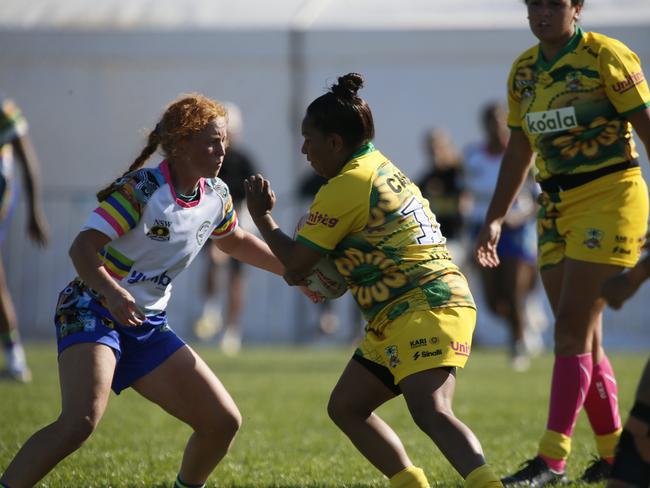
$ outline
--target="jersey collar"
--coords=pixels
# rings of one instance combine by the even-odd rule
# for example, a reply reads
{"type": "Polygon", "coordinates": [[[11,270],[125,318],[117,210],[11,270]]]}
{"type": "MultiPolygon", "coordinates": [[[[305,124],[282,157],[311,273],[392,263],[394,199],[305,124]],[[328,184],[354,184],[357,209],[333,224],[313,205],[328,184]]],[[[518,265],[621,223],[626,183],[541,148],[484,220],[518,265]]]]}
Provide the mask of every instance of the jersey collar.
{"type": "Polygon", "coordinates": [[[199,180],[199,198],[195,200],[189,202],[185,201],[178,197],[172,181],[168,160],[165,160],[160,163],[159,167],[162,173],[171,193],[172,197],[177,204],[182,207],[187,208],[193,207],[199,204],[201,199],[205,192],[205,181],[204,177],[199,180]]]}
{"type": "Polygon", "coordinates": [[[560,59],[566,54],[574,49],[578,45],[581,40],[583,36],[583,31],[580,26],[576,26],[575,32],[570,40],[558,53],[553,59],[548,61],[544,59],[540,45],[538,45],[538,54],[536,64],[538,67],[545,71],[547,71],[560,59]]]}
{"type": "Polygon", "coordinates": [[[372,142],[368,142],[360,147],[350,158],[348,162],[376,150],[372,142]]]}
{"type": "Polygon", "coordinates": [[[372,152],[377,151],[372,142],[364,143],[355,153],[353,153],[350,157],[343,165],[337,174],[343,173],[344,171],[352,161],[372,152]]]}

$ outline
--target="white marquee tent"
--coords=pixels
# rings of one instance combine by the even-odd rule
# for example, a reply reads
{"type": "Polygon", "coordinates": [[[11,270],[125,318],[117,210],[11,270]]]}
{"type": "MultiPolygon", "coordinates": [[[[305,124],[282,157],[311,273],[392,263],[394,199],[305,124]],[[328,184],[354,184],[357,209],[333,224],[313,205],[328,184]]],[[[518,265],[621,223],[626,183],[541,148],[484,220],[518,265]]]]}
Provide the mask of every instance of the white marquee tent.
{"type": "MultiPolygon", "coordinates": [[[[122,172],[142,147],[147,129],[152,127],[165,104],[182,92],[195,91],[239,104],[244,115],[244,142],[279,194],[277,215],[285,229],[291,229],[306,204],[294,201],[296,181],[309,171],[300,153],[299,121],[305,105],[341,74],[354,70],[365,75],[367,87],[361,93],[372,105],[377,127],[376,144],[414,179],[425,170],[421,138],[426,127],[445,127],[460,147],[479,138],[477,111],[489,99],[504,99],[505,79],[514,56],[535,42],[527,27],[523,0],[278,0],[273,2],[242,0],[2,0],[0,8],[0,90],[16,99],[27,115],[43,168],[44,190],[53,243],[44,253],[24,243],[24,207],[20,207],[3,248],[10,283],[25,334],[51,337],[50,323],[57,292],[74,273],[67,257],[68,245],[93,205],[93,191],[122,172]]],[[[305,338],[304,319],[299,313],[287,318],[286,310],[308,310],[308,305],[278,278],[252,270],[246,316],[247,338],[256,341],[283,341],[305,338]]],[[[646,67],[650,66],[650,3],[646,0],[587,0],[583,16],[583,26],[621,39],[637,53],[646,67]]],[[[199,299],[200,264],[178,280],[170,312],[177,329],[185,330],[197,314],[199,299]]],[[[628,323],[626,334],[638,334],[642,347],[650,346],[650,339],[642,333],[640,307],[630,307],[615,317],[628,323]]]]}

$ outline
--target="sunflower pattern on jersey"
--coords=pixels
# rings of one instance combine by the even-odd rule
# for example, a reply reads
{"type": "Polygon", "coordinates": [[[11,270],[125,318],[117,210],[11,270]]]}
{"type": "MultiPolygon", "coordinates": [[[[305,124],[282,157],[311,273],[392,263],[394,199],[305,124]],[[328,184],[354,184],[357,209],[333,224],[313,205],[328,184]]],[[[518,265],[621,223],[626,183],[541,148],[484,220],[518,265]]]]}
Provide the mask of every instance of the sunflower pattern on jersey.
{"type": "Polygon", "coordinates": [[[399,197],[389,186],[388,181],[390,174],[383,174],[380,168],[379,174],[373,185],[370,197],[370,213],[368,223],[368,228],[381,227],[386,223],[387,217],[399,209],[401,202],[399,197]]]}
{"type": "Polygon", "coordinates": [[[579,27],[573,39],[552,62],[548,62],[541,56],[538,44],[527,50],[514,62],[509,79],[509,109],[508,124],[511,128],[524,130],[537,157],[538,180],[544,180],[553,175],[589,172],[639,157],[632,136],[632,128],[625,115],[650,105],[650,92],[642,72],[638,56],[618,41],[593,32],[584,32],[579,27]]]}
{"type": "Polygon", "coordinates": [[[370,252],[364,252],[359,249],[346,249],[342,257],[335,260],[338,271],[350,282],[355,284],[350,286],[350,291],[363,309],[369,309],[373,303],[386,302],[390,297],[400,293],[405,286],[409,284],[409,280],[406,274],[400,270],[395,261],[376,248],[370,252]]]}
{"type": "Polygon", "coordinates": [[[363,230],[346,236],[339,244],[332,255],[338,271],[345,277],[351,292],[374,331],[380,332],[388,321],[394,319],[403,313],[439,307],[456,306],[475,306],[464,277],[452,262],[434,215],[417,187],[389,161],[385,160],[378,167],[370,190],[368,222],[363,230]]]}
{"type": "Polygon", "coordinates": [[[622,120],[601,115],[603,110],[593,110],[582,105],[576,107],[577,120],[584,123],[559,134],[555,133],[539,137],[537,143],[539,150],[545,155],[546,169],[552,174],[574,173],[578,167],[582,167],[579,171],[591,171],[607,165],[614,159],[620,159],[622,154],[627,159],[633,159],[630,145],[623,143],[627,129],[626,125],[622,120]]]}
{"type": "Polygon", "coordinates": [[[552,141],[552,145],[558,148],[562,157],[568,160],[573,159],[580,155],[588,158],[592,158],[603,152],[602,149],[612,145],[617,141],[621,133],[622,123],[618,120],[607,121],[604,117],[598,117],[586,127],[580,127],[570,130],[569,134],[558,137],[552,141]]]}

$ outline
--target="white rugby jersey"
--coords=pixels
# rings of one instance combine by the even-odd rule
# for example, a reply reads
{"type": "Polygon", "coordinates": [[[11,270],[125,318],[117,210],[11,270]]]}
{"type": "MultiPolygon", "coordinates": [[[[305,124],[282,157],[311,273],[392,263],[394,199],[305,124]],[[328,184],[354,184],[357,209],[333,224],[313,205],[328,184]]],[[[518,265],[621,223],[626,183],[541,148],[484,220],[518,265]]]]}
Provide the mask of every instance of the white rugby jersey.
{"type": "Polygon", "coordinates": [[[95,229],[110,237],[112,241],[100,252],[106,271],[132,294],[136,302],[147,315],[157,313],[165,309],[170,297],[173,281],[183,269],[188,267],[208,238],[222,238],[234,232],[238,225],[237,217],[227,185],[219,178],[199,180],[200,198],[190,203],[177,198],[171,179],[167,161],[163,161],[157,168],[146,168],[133,172],[118,180],[116,190],[96,208],[83,226],[82,230],[95,229]]]}

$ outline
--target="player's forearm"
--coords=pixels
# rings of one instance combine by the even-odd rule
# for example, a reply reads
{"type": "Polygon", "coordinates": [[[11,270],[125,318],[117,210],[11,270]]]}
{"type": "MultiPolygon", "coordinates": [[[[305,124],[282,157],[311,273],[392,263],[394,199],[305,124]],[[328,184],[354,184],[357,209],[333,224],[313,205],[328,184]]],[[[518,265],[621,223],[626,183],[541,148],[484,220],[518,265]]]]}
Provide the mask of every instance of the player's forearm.
{"type": "Polygon", "coordinates": [[[221,250],[226,251],[231,257],[248,264],[260,268],[278,275],[284,275],[284,267],[280,261],[273,253],[270,248],[266,243],[255,236],[243,230],[241,235],[238,239],[237,244],[230,249],[226,249],[217,243],[221,250]]]}
{"type": "Polygon", "coordinates": [[[523,168],[521,164],[508,164],[515,162],[504,159],[504,163],[501,168],[499,175],[498,181],[487,211],[485,221],[492,222],[496,220],[503,221],[516,196],[520,190],[526,178],[528,167],[523,168]]]}
{"type": "Polygon", "coordinates": [[[13,147],[23,165],[23,171],[24,183],[31,212],[40,211],[41,206],[40,189],[40,178],[39,165],[35,151],[28,136],[23,136],[15,140],[13,147]]]}
{"type": "Polygon", "coordinates": [[[89,246],[85,245],[83,241],[76,239],[70,247],[69,254],[79,278],[88,286],[103,296],[107,296],[115,292],[120,288],[116,281],[111,278],[98,255],[98,251],[89,246]]]}
{"type": "Polygon", "coordinates": [[[293,250],[294,252],[295,241],[285,234],[274,221],[270,213],[253,219],[264,240],[268,245],[273,253],[282,263],[287,269],[291,269],[293,250]]]}
{"type": "Polygon", "coordinates": [[[495,189],[486,214],[486,222],[503,221],[509,209],[524,183],[530,170],[532,153],[530,146],[524,134],[519,131],[513,131],[510,142],[508,145],[501,164],[497,182],[495,189]]]}

